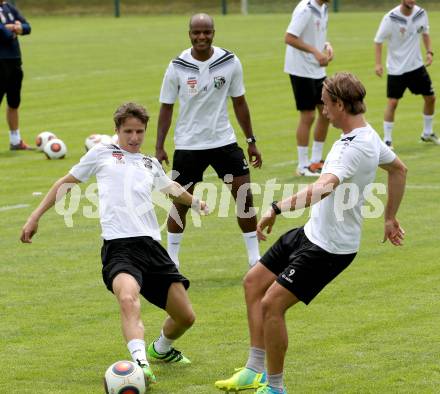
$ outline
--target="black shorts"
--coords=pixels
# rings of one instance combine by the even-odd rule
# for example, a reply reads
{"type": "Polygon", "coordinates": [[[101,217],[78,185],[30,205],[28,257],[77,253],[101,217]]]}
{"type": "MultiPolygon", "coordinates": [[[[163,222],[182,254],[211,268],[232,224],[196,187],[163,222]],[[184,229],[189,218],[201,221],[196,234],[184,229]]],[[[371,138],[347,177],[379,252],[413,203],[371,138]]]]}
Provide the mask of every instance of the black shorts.
{"type": "Polygon", "coordinates": [[[414,95],[432,96],[434,95],[434,91],[430,77],[425,66],[423,66],[415,70],[399,75],[387,75],[387,97],[390,98],[398,99],[402,98],[407,87],[414,95]]]}
{"type": "Polygon", "coordinates": [[[6,94],[8,106],[11,108],[18,108],[20,104],[21,98],[21,89],[23,77],[23,73],[21,65],[21,59],[0,59],[0,105],[5,94],[6,94]]]}
{"type": "Polygon", "coordinates": [[[289,75],[296,103],[297,110],[302,111],[311,110],[315,110],[316,106],[323,104],[321,97],[322,97],[322,91],[323,83],[327,77],[320,79],[316,79],[291,75],[289,75]]]}
{"type": "Polygon", "coordinates": [[[278,275],[277,282],[295,295],[298,299],[307,304],[329,283],[349,265],[355,257],[356,253],[343,255],[341,254],[332,254],[324,250],[310,241],[306,236],[302,227],[289,231],[280,237],[278,241],[268,250],[260,260],[264,266],[276,275],[278,275]]]}
{"type": "Polygon", "coordinates": [[[118,273],[127,273],[134,277],[141,288],[140,292],[145,299],[162,309],[166,308],[168,292],[170,285],[175,282],[181,282],[187,290],[190,284],[189,280],[180,273],[164,248],[156,241],[149,237],[133,237],[104,241],[101,251],[102,264],[103,264],[102,272],[103,280],[108,290],[113,292],[112,285],[113,280],[118,273]]]}
{"type": "Polygon", "coordinates": [[[203,150],[175,150],[173,160],[173,169],[178,175],[175,181],[182,185],[187,185],[192,182],[195,183],[203,181],[203,173],[209,165],[213,167],[219,178],[223,179],[225,175],[230,174],[235,177],[249,174],[249,166],[242,149],[236,143],[216,148],[203,150]]]}

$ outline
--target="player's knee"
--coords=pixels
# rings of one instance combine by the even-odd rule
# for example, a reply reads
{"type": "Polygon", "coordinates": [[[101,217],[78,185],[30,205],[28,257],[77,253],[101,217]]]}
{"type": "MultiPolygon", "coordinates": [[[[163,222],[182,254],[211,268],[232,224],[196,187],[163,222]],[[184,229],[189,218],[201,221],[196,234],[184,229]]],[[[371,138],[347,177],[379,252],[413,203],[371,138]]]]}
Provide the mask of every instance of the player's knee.
{"type": "Polygon", "coordinates": [[[195,323],[196,317],[194,312],[191,308],[191,310],[179,317],[178,323],[179,325],[188,329],[195,323]]]}
{"type": "Polygon", "coordinates": [[[134,311],[140,308],[140,306],[139,297],[127,292],[126,292],[119,294],[117,297],[122,311],[125,313],[129,312],[134,311]]]}
{"type": "Polygon", "coordinates": [[[397,99],[389,99],[388,103],[388,107],[393,110],[395,110],[397,108],[399,100],[397,99]]]}
{"type": "Polygon", "coordinates": [[[253,271],[254,270],[250,270],[245,276],[243,280],[243,285],[246,295],[251,295],[257,293],[259,288],[259,284],[261,281],[258,277],[253,271]]]}

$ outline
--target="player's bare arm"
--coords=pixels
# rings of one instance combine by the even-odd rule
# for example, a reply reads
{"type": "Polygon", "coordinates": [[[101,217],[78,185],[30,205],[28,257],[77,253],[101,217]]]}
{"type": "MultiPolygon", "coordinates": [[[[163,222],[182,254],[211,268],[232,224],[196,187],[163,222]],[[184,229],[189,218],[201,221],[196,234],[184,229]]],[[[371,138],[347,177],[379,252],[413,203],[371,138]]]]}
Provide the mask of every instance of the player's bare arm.
{"type": "Polygon", "coordinates": [[[385,225],[383,242],[386,242],[387,238],[394,246],[401,246],[402,244],[405,232],[401,227],[396,217],[397,212],[404,194],[406,180],[407,168],[400,159],[396,157],[394,161],[388,164],[382,165],[380,167],[388,172],[388,198],[384,213],[385,225]]]}
{"type": "Polygon", "coordinates": [[[328,54],[323,53],[316,48],[310,45],[305,42],[301,38],[286,32],[285,37],[285,43],[299,50],[313,54],[316,59],[319,63],[321,67],[327,66],[331,59],[328,52],[328,54]]]}
{"type": "Polygon", "coordinates": [[[375,72],[377,76],[382,77],[383,75],[382,56],[382,48],[383,44],[381,43],[375,43],[375,72]]]}
{"type": "Polygon", "coordinates": [[[276,204],[277,211],[272,207],[266,211],[257,224],[257,236],[259,240],[264,241],[266,240],[266,235],[262,232],[267,227],[267,234],[270,234],[276,219],[276,215],[283,212],[298,210],[311,206],[329,195],[339,184],[339,178],[332,174],[322,174],[317,181],[309,185],[295,194],[277,203],[276,204]]]}
{"type": "Polygon", "coordinates": [[[161,191],[169,196],[172,200],[176,202],[184,205],[189,206],[198,212],[206,215],[209,214],[209,209],[205,201],[200,200],[196,198],[192,195],[186,191],[186,189],[177,182],[173,182],[171,185],[161,190],[161,191]]]}
{"type": "Polygon", "coordinates": [[[157,130],[156,151],[155,156],[161,164],[164,160],[167,165],[169,165],[169,161],[167,153],[164,147],[166,137],[170,128],[172,119],[173,111],[173,104],[168,104],[162,103],[161,105],[158,122],[157,130]]]}
{"type": "Polygon", "coordinates": [[[424,33],[423,35],[422,33],[422,37],[425,49],[426,49],[426,66],[430,66],[432,64],[433,58],[433,54],[431,41],[430,36],[428,33],[424,33]]]}
{"type": "Polygon", "coordinates": [[[70,187],[64,188],[60,191],[61,187],[66,184],[76,184],[81,182],[69,173],[55,182],[39,205],[32,213],[28,218],[25,224],[22,229],[20,240],[24,243],[32,243],[31,239],[36,233],[38,228],[38,224],[39,220],[43,214],[53,206],[54,206],[56,202],[68,192],[70,191],[70,187]]]}
{"type": "MultiPolygon", "coordinates": [[[[239,124],[246,137],[247,141],[255,138],[254,137],[251,121],[249,108],[246,100],[244,95],[237,97],[232,97],[233,106],[236,117],[239,124]]],[[[255,141],[251,142],[248,142],[248,153],[249,161],[254,168],[261,168],[262,164],[262,158],[261,154],[258,149],[255,141]]]]}

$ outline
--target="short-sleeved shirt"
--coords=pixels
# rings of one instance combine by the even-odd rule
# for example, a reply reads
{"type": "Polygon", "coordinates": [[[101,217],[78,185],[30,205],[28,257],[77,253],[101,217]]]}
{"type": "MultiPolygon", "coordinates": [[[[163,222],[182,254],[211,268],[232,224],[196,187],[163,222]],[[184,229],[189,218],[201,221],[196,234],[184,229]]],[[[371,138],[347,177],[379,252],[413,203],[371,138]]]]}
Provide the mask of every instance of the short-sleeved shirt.
{"type": "Polygon", "coordinates": [[[91,176],[96,175],[99,197],[99,211],[102,230],[102,238],[106,240],[144,236],[149,236],[158,241],[161,239],[160,232],[152,200],[152,193],[153,189],[161,190],[172,184],[172,180],[167,177],[157,159],[138,153],[130,153],[115,145],[98,144],[84,155],[79,162],[70,170],[70,174],[80,181],[85,183],[91,176]]]}
{"type": "Polygon", "coordinates": [[[311,212],[311,217],[306,224],[304,230],[309,240],[328,252],[335,254],[350,254],[358,251],[361,237],[362,216],[361,209],[363,205],[367,188],[375,179],[377,167],[382,164],[389,164],[397,157],[383,142],[371,125],[352,130],[349,134],[343,134],[339,140],[334,143],[327,157],[322,170],[323,174],[328,173],[337,176],[340,182],[337,188],[329,195],[313,206],[311,212]]]}
{"type": "Polygon", "coordinates": [[[244,95],[245,91],[243,80],[242,66],[237,56],[227,50],[213,46],[214,52],[210,59],[202,62],[193,58],[191,54],[191,48],[184,51],[176,58],[170,62],[163,80],[160,96],[160,103],[173,104],[178,100],[180,105],[178,118],[175,126],[174,139],[176,149],[191,150],[201,150],[222,147],[236,142],[235,132],[229,120],[227,108],[227,96],[238,97],[244,95]]]}
{"type": "Polygon", "coordinates": [[[414,6],[411,16],[402,15],[399,5],[384,16],[374,39],[375,43],[382,43],[386,40],[388,40],[387,68],[390,75],[399,75],[420,68],[424,63],[421,55],[420,46],[420,34],[429,33],[429,24],[427,12],[418,6],[414,6]]]}
{"type": "MultiPolygon", "coordinates": [[[[324,51],[327,33],[328,17],[328,7],[326,4],[320,5],[314,0],[302,0],[293,11],[292,18],[287,30],[288,33],[300,38],[306,43],[316,48],[320,51],[324,51]]],[[[316,79],[323,79],[326,75],[325,67],[320,66],[320,65],[313,54],[297,49],[288,44],[286,47],[284,71],[291,75],[316,79]]]]}

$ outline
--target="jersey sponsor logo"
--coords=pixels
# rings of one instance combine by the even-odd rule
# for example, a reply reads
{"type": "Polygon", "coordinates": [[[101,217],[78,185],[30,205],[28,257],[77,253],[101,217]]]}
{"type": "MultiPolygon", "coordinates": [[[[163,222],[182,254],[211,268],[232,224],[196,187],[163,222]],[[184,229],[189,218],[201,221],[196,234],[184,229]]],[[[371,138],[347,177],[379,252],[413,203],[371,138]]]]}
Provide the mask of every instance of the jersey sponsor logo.
{"type": "Polygon", "coordinates": [[[217,76],[215,77],[214,78],[214,87],[219,90],[220,89],[226,84],[226,80],[225,77],[221,76],[217,76]]]}
{"type": "Polygon", "coordinates": [[[187,81],[188,95],[189,96],[191,97],[197,95],[198,92],[197,79],[196,77],[188,77],[187,81]]]}
{"type": "Polygon", "coordinates": [[[404,37],[405,34],[407,30],[405,27],[400,27],[399,31],[402,38],[403,37],[404,37]]]}
{"type": "Polygon", "coordinates": [[[116,164],[125,164],[124,156],[123,152],[122,152],[118,150],[114,150],[112,153],[112,156],[115,157],[116,160],[115,161],[116,164]]]}
{"type": "Polygon", "coordinates": [[[319,18],[318,21],[317,19],[315,23],[316,25],[317,31],[321,30],[320,29],[320,25],[321,25],[319,18]]]}
{"type": "Polygon", "coordinates": [[[145,167],[146,168],[151,170],[152,168],[152,159],[146,156],[143,156],[142,159],[143,163],[145,167]]]}

